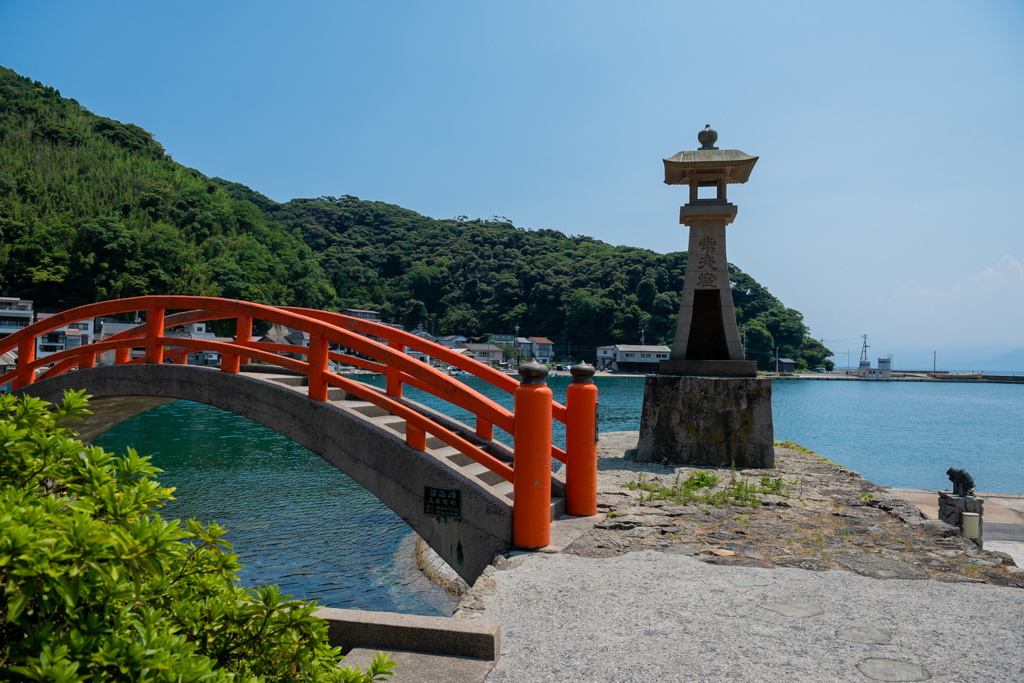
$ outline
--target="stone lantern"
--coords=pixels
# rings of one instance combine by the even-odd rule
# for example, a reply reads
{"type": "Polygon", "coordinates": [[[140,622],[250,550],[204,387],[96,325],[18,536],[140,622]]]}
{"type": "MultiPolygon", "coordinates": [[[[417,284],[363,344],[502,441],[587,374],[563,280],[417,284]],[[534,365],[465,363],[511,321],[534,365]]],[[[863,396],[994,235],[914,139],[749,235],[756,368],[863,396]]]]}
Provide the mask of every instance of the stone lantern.
{"type": "Polygon", "coordinates": [[[687,266],[677,327],[669,360],[660,361],[660,375],[647,377],[637,460],[696,466],[771,467],[774,463],[774,439],[771,409],[771,380],[756,378],[756,363],[745,359],[734,310],[726,252],[726,227],[735,219],[738,208],[727,200],[727,185],[746,183],[758,159],[737,150],[722,150],[714,146],[718,135],[709,125],[697,135],[701,149],[681,152],[664,160],[666,185],[689,185],[689,202],[680,209],[680,223],[690,228],[687,266]],[[700,198],[700,188],[713,188],[714,197],[700,198]]]}

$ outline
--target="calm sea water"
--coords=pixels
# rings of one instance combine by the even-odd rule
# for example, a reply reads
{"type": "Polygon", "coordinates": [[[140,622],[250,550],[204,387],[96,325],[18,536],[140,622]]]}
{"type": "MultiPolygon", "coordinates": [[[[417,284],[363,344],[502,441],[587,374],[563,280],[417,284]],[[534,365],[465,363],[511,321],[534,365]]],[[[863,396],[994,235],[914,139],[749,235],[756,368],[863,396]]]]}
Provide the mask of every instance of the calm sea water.
{"type": "Polygon", "coordinates": [[[912,488],[950,488],[945,472],[951,465],[968,469],[982,492],[1024,493],[1024,385],[971,383],[803,381],[787,380],[773,383],[773,410],[776,440],[789,439],[816,451],[833,461],[858,470],[868,479],[882,485],[912,488]]]}
{"type": "Polygon", "coordinates": [[[415,537],[404,521],[353,480],[301,446],[248,419],[197,403],[180,401],[155,408],[117,426],[94,443],[117,453],[132,445],[143,455],[152,455],[154,464],[164,470],[158,477],[163,485],[176,487],[175,498],[161,513],[166,519],[196,518],[202,521],[215,520],[228,530],[227,538],[246,567],[239,574],[243,585],[279,584],[285,593],[326,606],[431,615],[450,615],[456,601],[426,579],[416,567],[414,555],[415,537]]]}
{"type": "MultiPolygon", "coordinates": [[[[196,403],[176,402],[149,411],[114,428],[95,443],[118,452],[129,446],[154,457],[163,485],[175,486],[177,499],[164,510],[165,517],[215,519],[229,530],[228,537],[246,566],[240,577],[245,586],[276,582],[288,593],[331,606],[425,614],[450,614],[455,602],[416,571],[410,528],[394,513],[348,477],[297,444],[244,418],[196,403]]],[[[856,471],[878,484],[916,488],[946,488],[945,470],[952,465],[968,468],[981,490],[1024,494],[1024,386],[951,383],[776,381],[772,389],[776,440],[790,439],[856,471]]],[[[601,431],[638,430],[644,386],[643,378],[598,377],[601,431]]],[[[408,387],[405,395],[472,424],[472,416],[408,387]]],[[[464,381],[503,405],[511,407],[513,397],[469,376],[464,381]]],[[[569,378],[551,378],[549,382],[556,399],[563,402],[569,378]]],[[[556,424],[554,440],[564,446],[564,428],[556,424]]],[[[365,382],[383,387],[382,377],[368,376],[365,382]]],[[[511,444],[510,438],[496,430],[497,437],[511,444]]]]}

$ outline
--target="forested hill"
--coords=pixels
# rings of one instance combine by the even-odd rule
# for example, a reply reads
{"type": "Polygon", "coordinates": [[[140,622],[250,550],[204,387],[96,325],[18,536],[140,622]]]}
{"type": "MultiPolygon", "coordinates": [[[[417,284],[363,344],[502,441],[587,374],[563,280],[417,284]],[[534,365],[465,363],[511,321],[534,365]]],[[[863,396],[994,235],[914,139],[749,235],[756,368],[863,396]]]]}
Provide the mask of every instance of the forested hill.
{"type": "MultiPolygon", "coordinates": [[[[517,323],[521,334],[546,336],[593,360],[593,347],[610,343],[638,343],[643,329],[648,344],[672,339],[687,254],[661,254],[548,230],[524,230],[504,218],[436,220],[393,205],[345,196],[275,202],[244,186],[207,176],[173,162],[145,129],[97,116],[52,89],[0,67],[0,294],[34,299],[39,307],[60,308],[103,299],[151,293],[203,294],[323,308],[353,307],[378,309],[389,320],[442,333],[512,332],[517,323]]],[[[799,313],[784,306],[746,274],[729,265],[738,317],[746,327],[748,355],[766,367],[776,345],[808,368],[823,364],[828,351],[810,337],[799,313]]]]}
{"type": "Polygon", "coordinates": [[[226,296],[276,304],[332,305],[336,297],[310,249],[279,225],[269,225],[256,205],[233,199],[203,174],[174,162],[148,131],[93,114],[71,99],[62,98],[58,91],[0,67],[0,293],[33,299],[39,307],[69,307],[108,298],[171,293],[226,296]]]}

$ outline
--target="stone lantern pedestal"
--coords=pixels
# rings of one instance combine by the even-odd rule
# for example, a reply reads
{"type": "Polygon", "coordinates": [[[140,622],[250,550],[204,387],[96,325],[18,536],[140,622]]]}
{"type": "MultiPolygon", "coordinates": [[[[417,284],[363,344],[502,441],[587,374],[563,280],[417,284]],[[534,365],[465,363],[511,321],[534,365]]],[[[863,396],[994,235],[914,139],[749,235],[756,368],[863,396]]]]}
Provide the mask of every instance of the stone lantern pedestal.
{"type": "Polygon", "coordinates": [[[677,328],[669,360],[660,362],[660,375],[647,376],[637,456],[639,462],[657,462],[685,466],[759,468],[774,467],[774,437],[771,407],[771,380],[756,378],[756,363],[745,360],[733,306],[726,250],[726,227],[734,220],[738,209],[726,199],[727,184],[746,183],[757,159],[737,150],[721,150],[713,146],[718,134],[709,126],[697,136],[703,147],[665,159],[665,184],[689,184],[691,201],[681,208],[680,223],[690,227],[686,274],[677,328]],[[700,198],[702,187],[714,188],[714,197],[700,198]]]}

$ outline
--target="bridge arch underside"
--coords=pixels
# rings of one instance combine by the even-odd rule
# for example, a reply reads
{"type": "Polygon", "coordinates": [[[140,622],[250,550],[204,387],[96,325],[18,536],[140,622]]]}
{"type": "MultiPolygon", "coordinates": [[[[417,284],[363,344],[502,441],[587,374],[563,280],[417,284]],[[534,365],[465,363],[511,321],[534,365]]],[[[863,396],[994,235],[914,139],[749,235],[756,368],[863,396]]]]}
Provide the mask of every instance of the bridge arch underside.
{"type": "Polygon", "coordinates": [[[370,422],[355,413],[328,402],[315,401],[288,387],[248,377],[195,366],[165,364],[161,365],[115,365],[73,371],[35,383],[19,391],[52,402],[59,402],[65,390],[84,390],[93,397],[94,416],[80,426],[82,434],[89,441],[128,418],[156,406],[176,400],[193,401],[223,409],[255,421],[302,445],[357,481],[409,524],[416,533],[470,585],[492,560],[495,552],[512,544],[512,506],[439,457],[410,448],[401,435],[370,422]],[[428,516],[424,512],[425,486],[461,490],[461,519],[428,516]]]}

